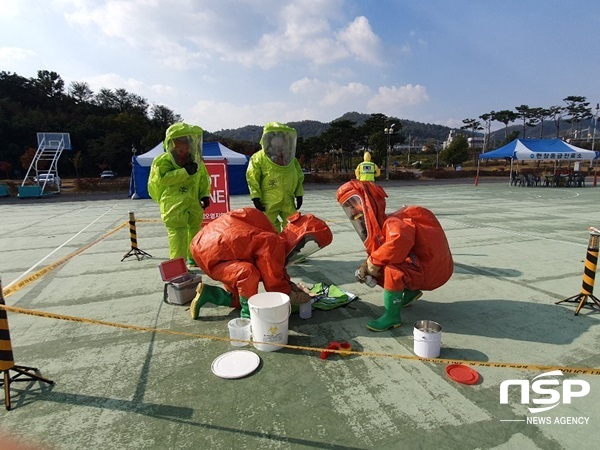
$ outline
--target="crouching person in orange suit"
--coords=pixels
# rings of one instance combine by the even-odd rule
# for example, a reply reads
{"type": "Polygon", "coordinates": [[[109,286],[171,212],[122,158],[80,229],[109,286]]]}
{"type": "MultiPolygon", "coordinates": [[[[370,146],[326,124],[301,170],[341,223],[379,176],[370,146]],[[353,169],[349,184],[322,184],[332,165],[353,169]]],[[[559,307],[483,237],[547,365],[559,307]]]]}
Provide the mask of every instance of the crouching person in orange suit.
{"type": "Polygon", "coordinates": [[[423,290],[434,290],[445,284],[450,278],[453,272],[453,260],[446,236],[440,224],[434,214],[425,208],[417,206],[406,206],[389,215],[385,213],[387,195],[383,189],[372,182],[361,182],[357,180],[351,180],[340,187],[337,192],[337,200],[349,218],[364,244],[368,255],[367,260],[359,266],[355,274],[358,282],[367,283],[373,288],[376,284],[384,288],[384,299],[385,313],[378,319],[367,323],[367,327],[374,331],[384,331],[401,325],[401,308],[420,298],[423,290]]]}
{"type": "Polygon", "coordinates": [[[212,279],[223,283],[226,289],[201,283],[197,289],[198,294],[193,300],[190,308],[191,318],[198,319],[201,307],[210,302],[219,306],[241,307],[241,317],[249,318],[248,298],[257,293],[261,280],[266,292],[279,292],[289,295],[292,305],[310,301],[310,296],[302,289],[290,280],[286,266],[300,260],[331,243],[333,238],[331,231],[325,222],[310,214],[304,215],[298,212],[288,217],[288,223],[280,234],[276,230],[266,214],[254,208],[243,208],[226,213],[206,225],[193,239],[190,246],[192,256],[200,268],[212,279]]]}

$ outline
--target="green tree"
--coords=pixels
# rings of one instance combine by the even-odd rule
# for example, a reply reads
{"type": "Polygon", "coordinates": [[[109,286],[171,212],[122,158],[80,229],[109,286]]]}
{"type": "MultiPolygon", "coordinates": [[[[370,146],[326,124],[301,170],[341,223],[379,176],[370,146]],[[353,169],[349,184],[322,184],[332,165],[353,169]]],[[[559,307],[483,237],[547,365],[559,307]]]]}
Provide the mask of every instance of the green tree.
{"type": "Polygon", "coordinates": [[[469,147],[467,139],[462,134],[458,134],[452,141],[449,146],[440,153],[440,157],[448,164],[450,164],[454,167],[463,163],[469,159],[469,147]]]}
{"type": "Polygon", "coordinates": [[[3,172],[8,180],[10,177],[10,172],[12,168],[12,164],[10,162],[6,161],[0,161],[0,172],[3,172]]]}
{"type": "Polygon", "coordinates": [[[518,114],[518,117],[521,118],[523,125],[523,131],[522,138],[525,139],[526,137],[526,127],[533,127],[537,124],[538,120],[536,117],[536,110],[533,108],[531,108],[527,105],[521,105],[515,108],[518,114]]]}
{"type": "Polygon", "coordinates": [[[69,161],[73,166],[75,170],[77,178],[81,178],[79,172],[83,166],[84,160],[81,151],[77,151],[74,156],[73,158],[68,158],[69,161]]]}
{"type": "Polygon", "coordinates": [[[581,126],[577,127],[577,124],[582,122],[585,119],[593,117],[590,106],[589,108],[590,103],[586,101],[586,97],[580,96],[570,96],[563,99],[563,101],[567,104],[565,109],[569,117],[566,121],[571,124],[571,136],[575,136],[575,131],[579,131],[578,135],[581,135],[581,126]]]}
{"type": "Polygon", "coordinates": [[[90,103],[93,99],[94,94],[87,82],[80,82],[74,81],[70,83],[68,90],[68,95],[73,98],[76,104],[90,103]]]}
{"type": "Polygon", "coordinates": [[[359,136],[366,136],[366,145],[371,151],[373,155],[373,161],[381,167],[386,167],[387,161],[388,135],[384,132],[385,128],[390,129],[392,124],[394,124],[393,133],[389,135],[390,146],[393,148],[395,144],[400,144],[404,142],[405,138],[401,130],[403,130],[403,125],[399,118],[389,117],[380,113],[371,114],[359,131],[359,136]]]}
{"type": "Polygon", "coordinates": [[[297,157],[302,167],[312,171],[313,160],[317,154],[318,154],[324,149],[324,145],[323,140],[319,137],[310,137],[306,139],[298,138],[297,157]]]}
{"type": "Polygon", "coordinates": [[[51,98],[58,97],[64,93],[64,87],[65,83],[62,79],[56,72],[44,70],[39,70],[37,73],[38,78],[34,80],[34,84],[40,91],[45,97],[51,98]]]}
{"type": "Polygon", "coordinates": [[[508,136],[508,124],[514,121],[519,117],[518,114],[513,111],[509,110],[502,110],[495,113],[494,118],[495,121],[505,124],[505,140],[508,136]]]}
{"type": "Polygon", "coordinates": [[[556,129],[556,138],[559,138],[560,128],[560,123],[565,112],[565,108],[561,106],[551,106],[548,110],[548,116],[551,117],[555,125],[556,129]]]}
{"type": "Polygon", "coordinates": [[[483,128],[478,120],[474,119],[464,119],[462,122],[465,124],[460,129],[471,130],[471,144],[469,149],[475,162],[477,159],[477,152],[475,148],[475,133],[478,131],[483,130],[483,128]]]}
{"type": "Polygon", "coordinates": [[[491,111],[490,113],[486,113],[478,117],[484,121],[484,140],[482,152],[484,153],[489,150],[491,129],[491,124],[494,119],[495,112],[491,111]]]}
{"type": "Polygon", "coordinates": [[[330,127],[320,136],[327,147],[327,151],[333,151],[335,156],[341,153],[343,170],[349,171],[350,162],[352,157],[353,151],[356,145],[361,140],[355,122],[348,120],[338,120],[330,123],[330,127]]]}

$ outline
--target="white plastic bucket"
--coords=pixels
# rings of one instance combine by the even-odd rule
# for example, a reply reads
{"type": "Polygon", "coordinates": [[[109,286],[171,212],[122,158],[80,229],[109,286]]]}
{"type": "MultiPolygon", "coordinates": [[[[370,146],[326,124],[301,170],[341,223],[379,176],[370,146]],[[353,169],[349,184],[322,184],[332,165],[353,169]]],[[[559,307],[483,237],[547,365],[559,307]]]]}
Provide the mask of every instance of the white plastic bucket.
{"type": "MultiPolygon", "coordinates": [[[[245,341],[251,341],[251,323],[249,319],[243,318],[236,318],[228,321],[228,326],[230,339],[233,339],[245,341]]],[[[247,346],[248,342],[231,341],[231,345],[235,347],[240,347],[247,346]]]]}
{"type": "Polygon", "coordinates": [[[253,345],[256,349],[264,351],[277,351],[283,347],[268,344],[270,343],[287,344],[288,340],[288,324],[291,311],[290,299],[288,295],[282,293],[272,292],[255,294],[248,299],[252,333],[253,345]]]}
{"type": "Polygon", "coordinates": [[[414,352],[417,356],[425,358],[435,358],[439,357],[441,349],[442,328],[440,324],[434,321],[426,320],[421,320],[414,323],[414,352]]]}

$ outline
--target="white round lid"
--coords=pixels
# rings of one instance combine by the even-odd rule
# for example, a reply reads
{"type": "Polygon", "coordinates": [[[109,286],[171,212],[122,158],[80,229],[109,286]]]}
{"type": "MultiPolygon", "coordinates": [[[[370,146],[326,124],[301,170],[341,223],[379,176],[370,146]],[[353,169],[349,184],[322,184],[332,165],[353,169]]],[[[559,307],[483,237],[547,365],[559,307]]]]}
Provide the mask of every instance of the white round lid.
{"type": "Polygon", "coordinates": [[[258,367],[260,363],[260,357],[256,354],[248,350],[236,350],[228,352],[217,357],[212,363],[211,368],[213,373],[217,376],[222,378],[231,379],[241,378],[254,372],[258,367]]]}

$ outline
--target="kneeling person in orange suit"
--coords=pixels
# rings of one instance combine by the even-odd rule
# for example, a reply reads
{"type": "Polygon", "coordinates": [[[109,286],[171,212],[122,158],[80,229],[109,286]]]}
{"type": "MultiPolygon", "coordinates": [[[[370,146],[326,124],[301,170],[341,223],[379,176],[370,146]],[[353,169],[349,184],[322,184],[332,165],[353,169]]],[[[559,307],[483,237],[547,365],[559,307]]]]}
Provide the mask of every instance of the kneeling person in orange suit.
{"type": "Polygon", "coordinates": [[[220,306],[241,307],[241,317],[249,318],[248,298],[258,293],[258,288],[261,280],[266,292],[279,292],[289,295],[292,305],[310,301],[310,296],[290,280],[285,267],[330,244],[333,237],[331,231],[325,222],[310,214],[304,215],[296,213],[287,218],[288,222],[280,234],[275,229],[267,216],[262,212],[253,208],[243,208],[226,213],[208,224],[194,237],[190,246],[192,256],[200,268],[212,279],[223,283],[226,289],[201,283],[197,289],[198,294],[192,302],[190,309],[191,317],[196,320],[199,316],[200,308],[209,302],[220,306]]]}
{"type": "Polygon", "coordinates": [[[425,208],[417,206],[406,206],[389,215],[385,213],[387,195],[383,189],[372,182],[361,182],[357,180],[351,180],[340,187],[337,192],[337,200],[349,218],[364,244],[368,255],[367,260],[359,266],[355,275],[359,282],[366,283],[373,287],[377,284],[384,288],[384,299],[385,313],[378,319],[367,323],[367,327],[374,331],[382,331],[400,326],[401,322],[401,308],[423,296],[421,290],[434,290],[446,283],[453,273],[453,259],[444,231],[433,213],[425,208]]]}

